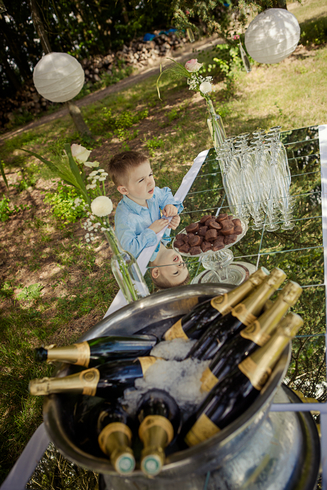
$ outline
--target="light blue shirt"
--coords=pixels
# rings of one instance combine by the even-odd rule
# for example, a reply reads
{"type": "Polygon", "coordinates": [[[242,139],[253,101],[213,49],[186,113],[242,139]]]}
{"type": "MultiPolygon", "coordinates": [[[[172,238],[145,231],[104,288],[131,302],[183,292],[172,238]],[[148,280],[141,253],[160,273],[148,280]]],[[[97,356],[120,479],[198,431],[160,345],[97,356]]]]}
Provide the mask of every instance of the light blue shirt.
{"type": "MultiPolygon", "coordinates": [[[[156,233],[148,227],[154,222],[162,217],[160,212],[168,204],[172,204],[177,207],[178,213],[183,210],[183,206],[181,202],[174,199],[170,189],[166,187],[162,189],[155,187],[154,193],[152,198],[147,200],[148,207],[142,206],[125,196],[118,204],[115,215],[115,229],[116,235],[123,249],[129,252],[136,258],[139,256],[143,249],[156,244],[157,240],[156,233]]],[[[161,241],[165,244],[171,241],[169,237],[171,230],[167,228],[161,241]]],[[[160,244],[159,243],[150,260],[153,261],[157,255],[160,244]]]]}

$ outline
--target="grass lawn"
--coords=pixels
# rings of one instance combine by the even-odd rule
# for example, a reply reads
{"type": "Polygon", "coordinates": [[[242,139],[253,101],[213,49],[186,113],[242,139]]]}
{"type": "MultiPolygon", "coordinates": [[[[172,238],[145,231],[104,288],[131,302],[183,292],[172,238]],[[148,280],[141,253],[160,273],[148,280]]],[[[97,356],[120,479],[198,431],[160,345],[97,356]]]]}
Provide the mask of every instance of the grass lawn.
{"type": "MultiPolygon", "coordinates": [[[[28,395],[28,383],[31,378],[51,375],[52,368],[36,364],[33,359],[33,347],[55,343],[61,345],[73,342],[92,326],[101,320],[118,289],[110,269],[110,251],[102,236],[90,247],[83,239],[84,233],[78,218],[71,211],[71,203],[76,196],[59,186],[40,161],[22,152],[22,148],[37,152],[50,159],[52,155],[61,153],[64,143],[80,143],[92,150],[91,160],[98,160],[104,169],[111,156],[124,149],[136,149],[146,151],[152,163],[157,186],[167,185],[175,192],[184,175],[199,152],[212,146],[206,123],[206,108],[203,98],[189,90],[184,80],[176,81],[163,80],[160,101],[156,91],[156,77],[152,77],[143,82],[82,109],[84,117],[95,136],[95,141],[82,141],[75,131],[69,116],[13,137],[2,144],[0,153],[9,185],[7,190],[0,176],[0,316],[1,348],[0,369],[1,389],[0,412],[1,425],[0,442],[1,447],[0,482],[4,479],[42,419],[42,399],[28,395]]],[[[327,38],[322,43],[318,28],[318,41],[314,44],[304,41],[289,58],[276,65],[260,65],[254,62],[251,73],[236,71],[234,90],[227,90],[224,81],[215,80],[215,107],[223,118],[227,134],[231,136],[246,131],[280,125],[283,130],[311,125],[327,123],[327,38]]],[[[307,34],[318,23],[326,21],[326,1],[308,0],[301,4],[289,3],[289,9],[298,19],[307,34]]],[[[116,206],[120,195],[109,181],[105,188],[116,206]]],[[[96,476],[90,477],[89,488],[95,488],[96,476]]]]}

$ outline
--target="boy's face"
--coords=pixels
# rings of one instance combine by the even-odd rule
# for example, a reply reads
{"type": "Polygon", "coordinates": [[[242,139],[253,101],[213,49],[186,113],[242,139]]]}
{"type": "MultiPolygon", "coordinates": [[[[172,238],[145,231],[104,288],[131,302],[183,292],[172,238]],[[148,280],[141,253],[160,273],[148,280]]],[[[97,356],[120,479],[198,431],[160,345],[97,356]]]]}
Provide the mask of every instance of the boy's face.
{"type": "Polygon", "coordinates": [[[152,198],[153,196],[155,186],[155,182],[153,177],[153,173],[151,169],[150,163],[147,161],[134,168],[129,171],[127,184],[124,186],[118,186],[117,188],[120,193],[128,197],[135,202],[143,206],[146,206],[146,200],[152,198]]]}
{"type": "Polygon", "coordinates": [[[164,249],[162,253],[158,254],[158,255],[155,261],[155,266],[152,270],[152,275],[157,278],[159,274],[164,278],[166,283],[167,283],[172,287],[177,286],[186,280],[188,274],[188,270],[183,261],[181,255],[172,249],[164,249]]]}

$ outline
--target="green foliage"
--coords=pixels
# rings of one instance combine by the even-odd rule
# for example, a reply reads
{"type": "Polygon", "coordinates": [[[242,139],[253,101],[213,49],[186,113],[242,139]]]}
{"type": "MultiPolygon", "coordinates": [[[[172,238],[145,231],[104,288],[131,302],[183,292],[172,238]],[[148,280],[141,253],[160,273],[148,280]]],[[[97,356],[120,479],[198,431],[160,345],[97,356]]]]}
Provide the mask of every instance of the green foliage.
{"type": "Polygon", "coordinates": [[[74,205],[74,201],[78,196],[78,194],[74,188],[59,183],[54,194],[49,192],[45,194],[44,202],[50,204],[52,211],[53,215],[61,222],[58,224],[59,228],[64,228],[70,223],[74,223],[79,219],[86,216],[81,205],[76,207],[74,205]]]}
{"type": "Polygon", "coordinates": [[[304,45],[311,43],[315,45],[319,45],[327,43],[327,17],[323,17],[314,21],[306,22],[301,24],[301,31],[300,42],[304,45]]]}
{"type": "Polygon", "coordinates": [[[10,201],[5,195],[0,201],[0,221],[3,222],[7,221],[12,213],[12,211],[9,206],[10,201]]]}
{"type": "Polygon", "coordinates": [[[9,279],[9,281],[6,281],[1,285],[0,290],[0,296],[5,298],[10,297],[13,295],[13,290],[12,283],[9,279]]]}
{"type": "Polygon", "coordinates": [[[155,150],[164,146],[164,141],[156,136],[151,139],[147,140],[145,144],[147,148],[149,151],[151,157],[153,157],[155,154],[155,150]]]}
{"type": "Polygon", "coordinates": [[[0,172],[7,188],[9,188],[6,176],[5,175],[4,168],[4,164],[1,158],[0,159],[0,172]]]}
{"type": "Polygon", "coordinates": [[[41,290],[43,289],[43,285],[40,283],[36,283],[23,288],[20,293],[17,294],[17,299],[21,301],[30,301],[38,299],[41,295],[41,290]]]}
{"type": "Polygon", "coordinates": [[[221,72],[224,76],[226,85],[227,92],[230,93],[234,91],[237,72],[242,66],[242,61],[239,50],[238,46],[234,46],[229,44],[219,44],[215,46],[214,51],[216,52],[216,56],[213,57],[213,61],[214,61],[221,72]]]}

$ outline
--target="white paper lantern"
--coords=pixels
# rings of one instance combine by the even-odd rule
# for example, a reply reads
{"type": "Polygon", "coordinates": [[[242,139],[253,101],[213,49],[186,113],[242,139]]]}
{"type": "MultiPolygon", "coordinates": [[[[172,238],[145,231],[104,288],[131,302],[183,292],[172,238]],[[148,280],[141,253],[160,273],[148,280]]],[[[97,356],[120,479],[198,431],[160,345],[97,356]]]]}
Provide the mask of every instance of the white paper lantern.
{"type": "Polygon", "coordinates": [[[84,71],[80,63],[72,56],[66,53],[51,52],[43,57],[37,64],[34,69],[33,76],[34,85],[39,94],[45,98],[53,102],[65,102],[70,100],[78,94],[82,88],[84,83],[84,71]]]}
{"type": "Polygon", "coordinates": [[[245,45],[250,56],[258,62],[271,64],[280,62],[288,56],[295,50],[300,38],[300,26],[295,16],[291,13],[284,9],[274,8],[266,10],[255,17],[255,18],[250,24],[245,34],[245,45]]]}

